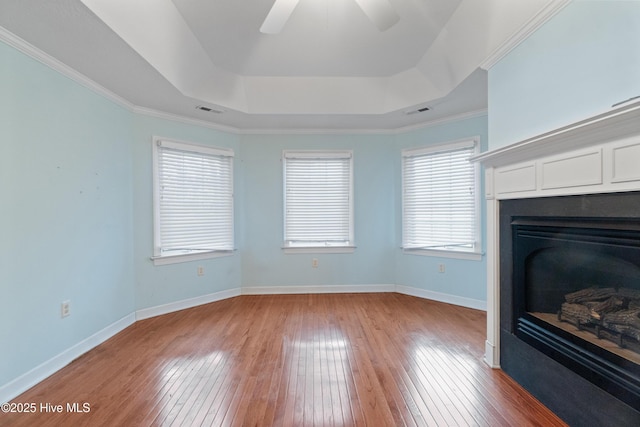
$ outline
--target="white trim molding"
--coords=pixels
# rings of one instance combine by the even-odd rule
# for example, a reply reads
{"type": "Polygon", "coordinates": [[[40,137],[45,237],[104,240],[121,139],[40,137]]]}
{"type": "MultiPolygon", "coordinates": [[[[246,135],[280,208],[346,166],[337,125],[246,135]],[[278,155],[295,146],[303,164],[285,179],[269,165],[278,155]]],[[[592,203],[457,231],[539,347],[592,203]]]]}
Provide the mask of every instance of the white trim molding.
{"type": "Polygon", "coordinates": [[[8,402],[64,367],[77,358],[138,321],[243,295],[301,294],[356,293],[390,293],[394,292],[480,310],[486,310],[486,304],[482,301],[406,286],[389,284],[379,284],[375,285],[331,285],[301,286],[251,286],[226,290],[178,301],[138,310],[117,321],[19,377],[0,387],[0,403],[8,402]]]}
{"type": "Polygon", "coordinates": [[[12,33],[0,25],[0,40],[24,54],[99,95],[113,102],[131,112],[138,115],[202,127],[235,135],[349,135],[358,134],[381,135],[391,135],[407,133],[416,130],[482,116],[488,114],[486,109],[467,112],[402,127],[394,128],[325,128],[301,128],[297,129],[285,128],[242,128],[189,117],[136,105],[99,84],[88,77],[12,33]]]}
{"type": "Polygon", "coordinates": [[[402,294],[413,296],[440,302],[474,309],[484,311],[486,311],[486,303],[485,301],[468,298],[429,290],[401,285],[396,285],[396,292],[402,294]]]}
{"type": "Polygon", "coordinates": [[[501,167],[555,154],[565,153],[572,150],[588,147],[640,134],[640,100],[617,108],[612,108],[608,111],[525,140],[474,156],[471,160],[480,162],[486,167],[501,167]]]}
{"type": "Polygon", "coordinates": [[[488,70],[492,67],[516,47],[552,18],[571,2],[571,0],[549,0],[549,2],[532,18],[514,34],[498,47],[495,51],[490,54],[480,66],[483,69],[488,70]]]}
{"type": "Polygon", "coordinates": [[[135,106],[131,109],[134,113],[148,117],[171,121],[179,123],[197,126],[232,134],[239,134],[241,133],[239,128],[208,121],[191,118],[179,115],[139,106],[135,106]]]}
{"type": "Polygon", "coordinates": [[[0,25],[0,41],[2,41],[26,55],[86,88],[126,109],[130,111],[134,111],[134,104],[100,85],[91,79],[41,50],[7,30],[0,25]]]}
{"type": "Polygon", "coordinates": [[[77,358],[99,345],[136,322],[135,314],[131,313],[76,344],[8,383],[0,387],[0,403],[7,402],[16,397],[61,369],[77,358]]]}
{"type": "Polygon", "coordinates": [[[240,287],[231,289],[217,292],[196,297],[164,304],[157,306],[142,309],[135,311],[135,317],[136,321],[145,319],[182,310],[238,296],[242,294],[240,287]]]}
{"type": "Polygon", "coordinates": [[[485,362],[492,367],[500,367],[499,341],[500,329],[499,265],[500,261],[499,236],[499,200],[636,191],[640,191],[640,174],[637,169],[640,164],[640,100],[613,108],[609,111],[513,144],[475,156],[472,160],[482,163],[485,168],[485,195],[487,202],[487,338],[485,352],[485,362]]]}
{"type": "Polygon", "coordinates": [[[385,284],[373,284],[369,285],[322,285],[310,286],[306,285],[300,286],[242,286],[242,295],[306,294],[349,293],[397,293],[465,307],[479,310],[486,311],[486,302],[484,301],[418,288],[403,285],[385,284]]]}
{"type": "Polygon", "coordinates": [[[395,292],[395,285],[377,284],[379,285],[320,285],[310,286],[306,285],[300,286],[242,286],[242,295],[262,295],[285,294],[306,294],[349,293],[382,293],[395,292]]]}

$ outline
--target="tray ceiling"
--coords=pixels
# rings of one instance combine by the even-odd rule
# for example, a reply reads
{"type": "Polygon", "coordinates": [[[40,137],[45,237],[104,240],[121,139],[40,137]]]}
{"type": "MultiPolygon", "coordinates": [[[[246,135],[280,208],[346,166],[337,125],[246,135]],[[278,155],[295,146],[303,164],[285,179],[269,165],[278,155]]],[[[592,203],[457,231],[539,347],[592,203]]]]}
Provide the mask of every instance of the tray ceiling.
{"type": "Polygon", "coordinates": [[[561,1],[546,0],[388,0],[401,19],[387,31],[379,31],[354,0],[300,0],[280,34],[263,34],[258,30],[273,4],[273,0],[59,0],[53,3],[34,0],[1,0],[0,5],[0,26],[141,109],[161,112],[247,131],[320,129],[329,130],[393,130],[486,110],[486,72],[481,66],[519,32],[561,1]],[[196,109],[201,104],[223,112],[217,114],[196,109]],[[431,110],[418,114],[405,114],[428,105],[431,110]]]}

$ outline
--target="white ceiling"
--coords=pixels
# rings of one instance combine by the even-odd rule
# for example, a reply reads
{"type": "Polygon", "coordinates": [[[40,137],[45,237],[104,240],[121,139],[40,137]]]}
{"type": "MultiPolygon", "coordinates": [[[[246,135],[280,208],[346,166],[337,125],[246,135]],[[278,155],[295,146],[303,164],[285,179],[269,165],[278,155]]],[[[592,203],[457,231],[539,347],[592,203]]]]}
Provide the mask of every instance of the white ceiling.
{"type": "Polygon", "coordinates": [[[353,0],[301,0],[280,34],[266,35],[258,31],[274,0],[0,0],[0,26],[139,108],[203,121],[241,131],[293,131],[297,130],[366,131],[397,130],[447,118],[474,114],[487,108],[486,63],[515,42],[514,37],[548,19],[558,0],[388,0],[400,18],[397,24],[381,33],[353,0]],[[207,113],[195,108],[201,104],[225,111],[221,114],[207,113]],[[430,111],[409,115],[405,112],[429,105],[430,111]]]}
{"type": "Polygon", "coordinates": [[[398,1],[393,3],[396,10],[404,18],[389,30],[381,32],[372,24],[354,0],[301,0],[281,33],[276,35],[264,35],[258,31],[273,1],[203,0],[172,0],[175,6],[214,64],[236,74],[250,76],[306,76],[369,77],[392,76],[415,66],[436,38],[462,0],[426,0],[422,2],[398,1]]]}

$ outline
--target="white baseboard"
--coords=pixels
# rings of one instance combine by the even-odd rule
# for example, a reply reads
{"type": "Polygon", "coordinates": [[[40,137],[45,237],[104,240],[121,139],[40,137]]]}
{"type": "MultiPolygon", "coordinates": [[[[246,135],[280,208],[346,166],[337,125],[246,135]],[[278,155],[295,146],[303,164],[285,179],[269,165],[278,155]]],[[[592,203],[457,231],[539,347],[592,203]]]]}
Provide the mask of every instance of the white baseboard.
{"type": "Polygon", "coordinates": [[[500,369],[498,350],[492,343],[487,340],[485,343],[485,353],[484,360],[487,365],[494,369],[500,369]]]}
{"type": "Polygon", "coordinates": [[[119,320],[99,331],[31,370],[8,383],[0,387],[0,403],[8,402],[19,395],[64,367],[83,354],[92,349],[126,328],[135,322],[135,315],[132,313],[119,320]]]}
{"type": "Polygon", "coordinates": [[[242,295],[291,294],[333,293],[372,293],[395,292],[395,285],[389,285],[379,284],[377,285],[328,285],[306,286],[272,286],[242,287],[242,295]]]}
{"type": "Polygon", "coordinates": [[[210,303],[241,295],[242,293],[240,288],[235,288],[233,289],[227,290],[178,301],[158,306],[137,310],[135,314],[136,321],[145,319],[169,313],[194,307],[201,305],[210,303]]]}
{"type": "MultiPolygon", "coordinates": [[[[400,285],[379,284],[375,285],[329,285],[307,286],[265,286],[236,288],[153,307],[142,309],[128,315],[54,357],[12,381],[0,387],[0,403],[8,402],[30,388],[62,368],[81,355],[90,350],[137,321],[241,295],[294,294],[329,293],[377,293],[394,292],[447,303],[486,311],[486,302],[457,296],[400,285]]],[[[493,355],[493,348],[488,347],[485,355],[493,355]]],[[[487,360],[488,364],[493,367],[491,361],[487,360]]]]}
{"type": "Polygon", "coordinates": [[[396,292],[404,294],[432,300],[479,310],[486,311],[486,301],[479,300],[432,291],[412,287],[401,285],[396,285],[396,292]]]}

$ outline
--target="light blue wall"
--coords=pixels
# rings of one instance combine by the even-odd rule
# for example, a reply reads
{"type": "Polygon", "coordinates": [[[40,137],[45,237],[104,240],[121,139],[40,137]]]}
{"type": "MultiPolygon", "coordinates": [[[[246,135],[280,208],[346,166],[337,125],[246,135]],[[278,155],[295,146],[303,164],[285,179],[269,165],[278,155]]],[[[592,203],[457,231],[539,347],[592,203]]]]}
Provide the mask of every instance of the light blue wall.
{"type": "Polygon", "coordinates": [[[489,70],[489,122],[490,148],[495,149],[609,110],[612,104],[640,95],[640,1],[574,1],[489,70]]]}
{"type": "MultiPolygon", "coordinates": [[[[401,207],[402,194],[401,169],[401,150],[406,148],[423,147],[430,145],[439,144],[476,136],[480,137],[481,151],[485,151],[487,146],[487,116],[482,116],[435,126],[403,134],[397,135],[396,150],[392,157],[395,168],[394,178],[396,182],[396,195],[394,205],[396,211],[395,232],[397,239],[394,250],[396,262],[395,284],[482,302],[486,301],[486,257],[479,261],[405,254],[400,248],[402,236],[401,207]],[[439,273],[439,264],[445,264],[445,273],[439,273]]],[[[485,218],[481,218],[482,229],[483,253],[485,248],[486,234],[485,218]]],[[[481,196],[481,211],[483,216],[485,211],[485,199],[481,196]]],[[[484,196],[484,190],[480,187],[480,194],[484,196]]]]}
{"type": "Polygon", "coordinates": [[[394,242],[394,165],[388,160],[394,156],[393,136],[383,135],[247,135],[242,137],[241,150],[241,159],[244,172],[244,240],[242,246],[242,276],[243,286],[289,286],[394,284],[393,246],[394,242]],[[348,149],[354,151],[354,214],[356,251],[350,254],[284,254],[282,249],[283,241],[283,193],[281,156],[284,149],[348,149]],[[313,258],[318,258],[318,268],[312,268],[311,262],[313,258]]]}
{"type": "Polygon", "coordinates": [[[48,361],[106,327],[137,311],[244,286],[389,285],[396,283],[476,299],[483,299],[483,262],[449,261],[447,275],[438,275],[433,267],[438,261],[428,257],[410,257],[400,254],[400,149],[480,134],[486,140],[486,118],[478,118],[399,135],[238,135],[139,114],[123,108],[4,44],[0,44],[0,281],[3,304],[0,317],[0,387],[48,361]],[[234,149],[235,153],[235,210],[237,252],[233,256],[164,266],[153,266],[152,141],[153,135],[234,149]],[[349,149],[354,151],[355,223],[356,252],[351,254],[283,254],[282,248],[282,180],[281,157],[283,149],[349,149]],[[72,316],[60,318],[60,302],[71,300],[72,316]],[[319,258],[319,268],[311,268],[311,258],[319,258]],[[205,276],[197,276],[197,266],[204,266],[205,276]]]}
{"type": "Polygon", "coordinates": [[[0,301],[0,385],[5,384],[134,311],[133,265],[132,260],[131,113],[5,45],[0,43],[0,301]],[[63,300],[71,301],[71,316],[62,319],[60,313],[63,300]]]}
{"type": "Polygon", "coordinates": [[[481,301],[485,301],[485,262],[407,255],[401,252],[401,211],[400,150],[479,135],[486,150],[489,126],[492,149],[607,110],[613,103],[640,94],[640,2],[593,2],[575,1],[492,68],[489,73],[489,115],[393,135],[234,135],[201,127],[135,114],[113,103],[5,45],[0,43],[0,289],[4,305],[0,315],[0,385],[5,384],[137,310],[245,286],[290,286],[395,284],[481,301]],[[235,171],[237,253],[230,257],[155,267],[149,258],[153,250],[151,140],[153,135],[231,148],[236,152],[235,171]],[[282,149],[353,149],[354,163],[356,252],[352,254],[283,254],[282,249],[282,149]],[[60,318],[60,302],[71,300],[72,316],[60,318]],[[319,268],[311,268],[311,258],[319,259],[319,268]],[[204,266],[205,276],[197,276],[197,266],[204,266]],[[438,273],[438,264],[446,264],[446,273],[438,273]]]}
{"type": "Polygon", "coordinates": [[[133,188],[135,201],[133,210],[134,226],[133,230],[135,275],[135,287],[136,309],[153,307],[217,292],[240,287],[240,256],[237,252],[231,256],[212,259],[160,266],[154,266],[150,258],[153,253],[153,196],[152,173],[152,137],[156,136],[225,148],[232,148],[236,156],[234,163],[234,191],[236,195],[235,205],[236,241],[240,241],[242,202],[242,173],[243,168],[238,156],[238,136],[214,130],[146,116],[136,115],[134,119],[133,134],[133,162],[135,166],[133,188]],[[198,276],[196,270],[200,266],[204,268],[204,276],[198,276]]]}

